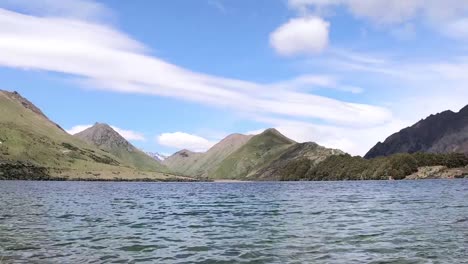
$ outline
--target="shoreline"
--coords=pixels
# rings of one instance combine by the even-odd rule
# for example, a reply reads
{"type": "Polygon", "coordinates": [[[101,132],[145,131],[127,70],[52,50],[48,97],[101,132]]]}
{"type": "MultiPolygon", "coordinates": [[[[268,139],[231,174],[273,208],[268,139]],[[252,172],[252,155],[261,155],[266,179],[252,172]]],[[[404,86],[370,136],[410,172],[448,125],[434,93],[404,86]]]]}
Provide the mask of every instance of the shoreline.
{"type": "Polygon", "coordinates": [[[254,182],[254,181],[239,180],[225,179],[215,179],[210,182],[223,183],[239,183],[254,182]]]}

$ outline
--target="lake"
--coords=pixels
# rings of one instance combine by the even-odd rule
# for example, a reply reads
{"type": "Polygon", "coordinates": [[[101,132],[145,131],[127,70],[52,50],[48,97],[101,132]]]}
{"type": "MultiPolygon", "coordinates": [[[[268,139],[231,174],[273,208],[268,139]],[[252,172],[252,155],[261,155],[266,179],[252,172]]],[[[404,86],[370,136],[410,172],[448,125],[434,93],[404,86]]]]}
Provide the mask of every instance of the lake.
{"type": "Polygon", "coordinates": [[[251,263],[468,263],[468,179],[453,180],[313,182],[192,183],[69,182],[0,181],[0,263],[251,263]]]}

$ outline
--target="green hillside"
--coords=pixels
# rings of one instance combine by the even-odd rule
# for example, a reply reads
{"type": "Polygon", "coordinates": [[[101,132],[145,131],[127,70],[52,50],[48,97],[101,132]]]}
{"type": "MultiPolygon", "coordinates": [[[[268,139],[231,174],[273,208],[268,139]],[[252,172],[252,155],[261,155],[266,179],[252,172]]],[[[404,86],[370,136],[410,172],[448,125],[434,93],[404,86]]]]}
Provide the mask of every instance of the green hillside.
{"type": "Polygon", "coordinates": [[[27,178],[36,176],[33,174],[24,176],[30,171],[47,171],[40,175],[46,174],[52,178],[59,178],[70,179],[74,178],[93,179],[165,179],[173,176],[160,173],[143,172],[130,164],[115,156],[68,134],[59,126],[47,118],[42,111],[16,92],[0,91],[0,178],[14,178],[18,175],[27,178]]]}
{"type": "Polygon", "coordinates": [[[252,137],[251,135],[231,134],[216,144],[207,151],[203,153],[197,153],[186,150],[182,150],[167,158],[163,163],[169,167],[172,171],[198,178],[207,178],[210,173],[217,169],[223,160],[250,140],[252,137]]]}
{"type": "Polygon", "coordinates": [[[297,143],[292,140],[284,136],[275,129],[268,129],[262,133],[253,137],[241,147],[227,157],[219,164],[218,168],[209,174],[209,178],[218,179],[252,179],[252,175],[262,168],[269,164],[283,153],[287,149],[297,143]]]}
{"type": "Polygon", "coordinates": [[[194,169],[193,168],[197,167],[196,163],[197,164],[199,160],[204,154],[199,152],[193,152],[184,148],[183,150],[177,152],[167,158],[162,163],[172,171],[179,174],[184,175],[195,177],[194,169]]]}

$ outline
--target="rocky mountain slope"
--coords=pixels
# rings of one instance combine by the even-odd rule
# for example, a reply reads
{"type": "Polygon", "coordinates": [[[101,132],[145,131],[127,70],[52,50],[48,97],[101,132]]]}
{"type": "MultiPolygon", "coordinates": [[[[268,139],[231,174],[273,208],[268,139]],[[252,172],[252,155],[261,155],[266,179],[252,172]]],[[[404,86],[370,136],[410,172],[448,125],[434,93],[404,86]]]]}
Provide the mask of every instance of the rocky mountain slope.
{"type": "Polygon", "coordinates": [[[399,132],[392,135],[386,139],[383,143],[379,142],[365,155],[365,158],[371,158],[391,155],[397,153],[412,153],[419,152],[442,153],[447,153],[456,152],[468,154],[468,105],[457,113],[451,111],[447,111],[434,115],[432,115],[410,127],[404,129],[399,132]]]}
{"type": "Polygon", "coordinates": [[[88,143],[96,146],[101,149],[110,153],[138,169],[155,171],[160,172],[168,172],[169,170],[163,165],[135,147],[111,127],[109,125],[101,123],[95,123],[93,126],[85,130],[74,135],[76,137],[88,143]]]}
{"type": "Polygon", "coordinates": [[[0,179],[11,179],[20,176],[24,179],[49,178],[72,179],[104,179],[108,180],[115,179],[136,180],[140,179],[161,180],[168,179],[175,176],[161,173],[145,172],[136,168],[113,154],[109,153],[68,134],[55,123],[48,119],[40,109],[17,93],[0,90],[0,179]]]}

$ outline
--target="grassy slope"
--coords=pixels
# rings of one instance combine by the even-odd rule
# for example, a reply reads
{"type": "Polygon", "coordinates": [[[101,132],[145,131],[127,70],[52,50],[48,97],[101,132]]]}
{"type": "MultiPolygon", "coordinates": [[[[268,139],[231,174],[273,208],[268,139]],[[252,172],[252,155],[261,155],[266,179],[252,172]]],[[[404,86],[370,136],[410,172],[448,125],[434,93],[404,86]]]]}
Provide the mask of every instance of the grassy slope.
{"type": "Polygon", "coordinates": [[[227,137],[217,144],[208,150],[198,161],[191,169],[192,170],[190,175],[197,177],[207,177],[220,166],[221,163],[230,155],[239,149],[247,143],[252,137],[252,136],[237,134],[232,134],[227,137]]]}
{"type": "Polygon", "coordinates": [[[296,143],[282,135],[277,131],[273,129],[269,129],[260,134],[253,137],[244,145],[221,162],[218,168],[209,174],[209,178],[218,179],[251,179],[251,176],[260,169],[266,166],[281,155],[285,151],[296,143]]]}
{"type": "Polygon", "coordinates": [[[233,134],[228,136],[204,153],[197,153],[182,151],[175,154],[164,161],[172,170],[177,171],[185,175],[188,175],[199,178],[206,178],[212,172],[217,169],[224,159],[244,145],[253,136],[237,134],[233,134]],[[181,156],[182,152],[189,154],[188,157],[181,156]]]}
{"type": "Polygon", "coordinates": [[[165,165],[172,171],[181,175],[194,176],[194,170],[191,168],[195,167],[198,161],[204,154],[204,153],[193,152],[188,150],[181,150],[164,160],[163,163],[165,165]]]}
{"type": "Polygon", "coordinates": [[[68,134],[44,116],[36,111],[33,111],[31,105],[26,104],[29,108],[25,107],[25,101],[21,99],[15,94],[3,91],[0,91],[0,143],[0,160],[12,162],[20,161],[46,167],[55,175],[75,177],[84,177],[91,174],[93,178],[105,177],[110,178],[114,177],[125,178],[130,178],[147,177],[157,179],[163,179],[169,177],[160,173],[143,176],[134,168],[126,164],[116,157],[82,141],[68,134]]]}
{"type": "Polygon", "coordinates": [[[167,172],[171,171],[167,167],[150,157],[142,151],[138,150],[131,152],[121,149],[113,150],[109,150],[109,152],[120,158],[122,161],[126,161],[127,163],[131,164],[137,168],[143,170],[147,170],[159,172],[167,172]]]}

